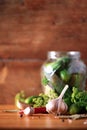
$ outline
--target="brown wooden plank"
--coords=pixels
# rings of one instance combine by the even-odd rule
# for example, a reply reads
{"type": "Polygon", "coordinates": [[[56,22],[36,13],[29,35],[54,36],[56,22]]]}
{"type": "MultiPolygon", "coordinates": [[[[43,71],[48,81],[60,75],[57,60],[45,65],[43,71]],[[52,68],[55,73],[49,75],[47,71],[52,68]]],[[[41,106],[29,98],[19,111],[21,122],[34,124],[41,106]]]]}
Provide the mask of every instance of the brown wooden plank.
{"type": "MultiPolygon", "coordinates": [[[[60,0],[56,0],[52,1],[48,0],[43,4],[44,8],[39,7],[41,8],[38,9],[34,7],[31,8],[33,9],[27,8],[31,5],[28,0],[28,5],[24,4],[25,5],[18,4],[17,1],[13,3],[7,0],[7,5],[5,0],[5,4],[1,4],[0,21],[0,57],[3,58],[36,58],[45,59],[47,51],[52,50],[78,50],[82,52],[85,58],[87,57],[86,51],[87,47],[86,45],[87,39],[86,34],[87,36],[87,1],[85,0],[80,0],[80,2],[75,0],[73,1],[68,1],[64,0],[61,2],[60,0]]],[[[40,2],[42,5],[43,1],[40,0],[37,4],[34,5],[33,0],[32,1],[32,6],[38,6],[39,3],[40,2]]]]}
{"type": "MultiPolygon", "coordinates": [[[[87,119],[86,117],[82,119],[74,120],[76,119],[60,119],[59,116],[56,116],[52,114],[44,114],[38,113],[40,114],[34,114],[31,116],[27,116],[25,115],[21,118],[20,118],[18,113],[14,113],[4,112],[6,109],[7,111],[17,109],[14,105],[7,105],[3,104],[5,105],[0,105],[0,129],[5,130],[9,129],[12,130],[24,130],[22,129],[27,130],[27,129],[30,130],[37,130],[35,129],[44,130],[42,129],[47,130],[58,130],[56,129],[65,130],[63,129],[71,130],[75,130],[73,129],[78,130],[78,129],[81,130],[86,130],[87,128],[87,119]]],[[[87,114],[84,115],[87,116],[87,114]]]]}
{"type": "Polygon", "coordinates": [[[40,79],[40,70],[42,63],[42,61],[32,61],[32,62],[25,60],[27,61],[23,61],[17,60],[19,61],[4,61],[0,63],[0,94],[1,92],[0,97],[0,104],[8,103],[9,104],[14,104],[14,98],[16,94],[17,93],[21,91],[22,90],[24,90],[26,94],[26,96],[34,95],[38,95],[41,91],[42,92],[41,84],[40,79]]]}

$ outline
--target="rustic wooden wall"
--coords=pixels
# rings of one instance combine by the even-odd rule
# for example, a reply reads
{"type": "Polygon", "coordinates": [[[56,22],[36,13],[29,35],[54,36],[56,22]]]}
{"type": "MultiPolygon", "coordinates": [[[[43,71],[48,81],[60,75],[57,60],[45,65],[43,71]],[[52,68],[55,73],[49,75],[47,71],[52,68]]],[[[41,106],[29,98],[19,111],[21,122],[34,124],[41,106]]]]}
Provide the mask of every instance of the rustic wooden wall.
{"type": "Polygon", "coordinates": [[[25,90],[26,94],[28,95],[37,94],[43,90],[41,90],[40,77],[40,68],[42,64],[46,58],[47,51],[55,50],[58,51],[68,51],[72,50],[79,51],[82,53],[82,57],[86,64],[87,64],[87,13],[87,0],[0,0],[0,103],[6,103],[13,104],[14,102],[14,98],[15,94],[21,90],[25,90]]]}

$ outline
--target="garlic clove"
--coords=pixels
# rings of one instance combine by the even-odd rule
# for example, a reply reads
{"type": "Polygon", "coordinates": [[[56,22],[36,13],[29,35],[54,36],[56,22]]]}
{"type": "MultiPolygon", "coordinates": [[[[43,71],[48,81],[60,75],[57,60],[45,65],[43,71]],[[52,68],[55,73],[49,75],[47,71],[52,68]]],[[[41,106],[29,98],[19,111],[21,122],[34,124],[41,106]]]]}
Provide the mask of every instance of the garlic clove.
{"type": "Polygon", "coordinates": [[[65,114],[67,112],[68,108],[67,104],[62,100],[56,103],[58,104],[57,108],[57,113],[58,115],[63,114],[65,114]],[[60,106],[59,107],[59,105],[60,105],[60,106]]]}
{"type": "Polygon", "coordinates": [[[46,104],[46,111],[49,113],[55,113],[57,110],[57,104],[55,99],[52,100],[47,103],[49,104],[46,104]]]}
{"type": "Polygon", "coordinates": [[[32,115],[34,113],[34,109],[31,107],[26,107],[23,111],[25,115],[32,115]]]}

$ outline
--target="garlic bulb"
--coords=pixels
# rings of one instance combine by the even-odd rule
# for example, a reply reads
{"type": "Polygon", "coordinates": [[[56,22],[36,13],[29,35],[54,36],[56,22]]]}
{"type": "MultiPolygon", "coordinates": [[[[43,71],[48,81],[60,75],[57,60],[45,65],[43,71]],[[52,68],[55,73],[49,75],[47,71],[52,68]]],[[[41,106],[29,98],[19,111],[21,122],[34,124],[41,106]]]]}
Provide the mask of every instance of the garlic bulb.
{"type": "Polygon", "coordinates": [[[59,114],[65,114],[67,112],[68,108],[67,104],[62,100],[64,99],[62,99],[65,93],[69,86],[67,84],[62,91],[59,97],[55,99],[49,101],[46,105],[46,110],[48,113],[59,114]]]}

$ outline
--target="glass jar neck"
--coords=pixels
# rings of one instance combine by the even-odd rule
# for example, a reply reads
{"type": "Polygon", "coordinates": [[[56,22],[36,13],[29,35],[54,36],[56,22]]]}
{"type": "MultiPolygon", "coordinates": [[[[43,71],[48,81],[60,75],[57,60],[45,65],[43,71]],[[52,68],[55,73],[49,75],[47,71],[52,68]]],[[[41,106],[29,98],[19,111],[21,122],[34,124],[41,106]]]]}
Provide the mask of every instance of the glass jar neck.
{"type": "Polygon", "coordinates": [[[54,59],[54,60],[60,57],[68,56],[69,57],[72,59],[80,59],[80,57],[81,55],[79,51],[65,51],[67,52],[61,51],[49,51],[47,55],[48,57],[48,59],[54,59]]]}

